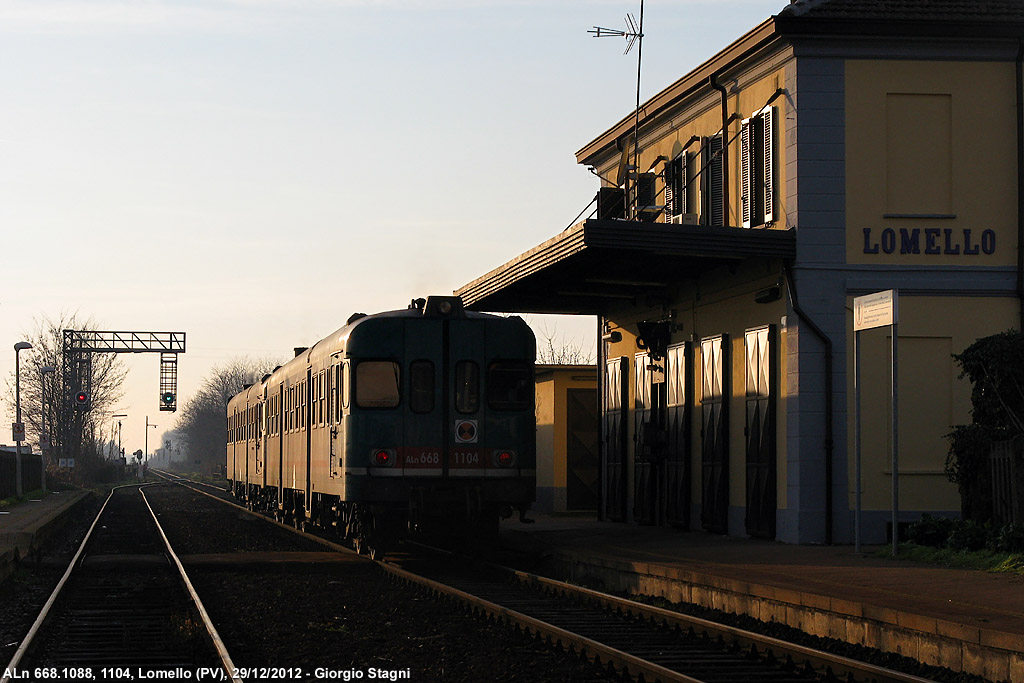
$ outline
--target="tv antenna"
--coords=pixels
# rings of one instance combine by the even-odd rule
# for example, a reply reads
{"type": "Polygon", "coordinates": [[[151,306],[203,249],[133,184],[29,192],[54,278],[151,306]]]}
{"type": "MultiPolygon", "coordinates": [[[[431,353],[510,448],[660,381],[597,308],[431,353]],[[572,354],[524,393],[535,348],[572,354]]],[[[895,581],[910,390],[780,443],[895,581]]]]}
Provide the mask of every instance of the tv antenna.
{"type": "MultiPolygon", "coordinates": [[[[636,103],[634,121],[633,161],[632,170],[638,174],[639,165],[638,152],[638,139],[640,99],[644,5],[642,0],[640,4],[639,21],[630,13],[626,15],[625,19],[627,30],[609,29],[595,26],[589,31],[595,38],[606,37],[624,37],[627,42],[626,48],[623,54],[628,54],[635,44],[638,49],[636,89],[636,103]]],[[[630,175],[627,173],[627,183],[630,175]]],[[[636,208],[632,214],[636,215],[636,208]]],[[[639,181],[639,174],[636,179],[639,181]]]]}

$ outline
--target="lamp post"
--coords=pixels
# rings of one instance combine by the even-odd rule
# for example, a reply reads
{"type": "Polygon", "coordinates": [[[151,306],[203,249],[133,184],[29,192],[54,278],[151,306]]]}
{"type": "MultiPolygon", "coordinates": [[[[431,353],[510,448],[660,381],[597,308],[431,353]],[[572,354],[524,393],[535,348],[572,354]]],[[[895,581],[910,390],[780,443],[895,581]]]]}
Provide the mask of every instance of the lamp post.
{"type": "Polygon", "coordinates": [[[117,452],[116,456],[119,457],[121,456],[121,420],[118,418],[123,418],[128,416],[128,414],[115,414],[111,416],[112,420],[117,419],[118,435],[117,448],[117,452]]]}
{"type": "Polygon", "coordinates": [[[146,431],[144,455],[145,460],[148,464],[148,428],[155,428],[159,425],[153,424],[148,423],[148,416],[146,416],[146,431]]]}
{"type": "Polygon", "coordinates": [[[55,367],[47,365],[40,368],[41,412],[40,444],[41,474],[41,487],[44,492],[46,491],[46,454],[51,445],[50,438],[46,430],[46,416],[47,412],[46,391],[46,375],[55,373],[55,367]]]}
{"type": "Polygon", "coordinates": [[[21,443],[24,438],[24,426],[22,422],[20,398],[20,351],[33,348],[31,344],[22,340],[14,345],[14,349],[16,352],[16,420],[14,428],[14,435],[16,443],[16,493],[19,497],[23,494],[23,490],[21,460],[21,443]]]}

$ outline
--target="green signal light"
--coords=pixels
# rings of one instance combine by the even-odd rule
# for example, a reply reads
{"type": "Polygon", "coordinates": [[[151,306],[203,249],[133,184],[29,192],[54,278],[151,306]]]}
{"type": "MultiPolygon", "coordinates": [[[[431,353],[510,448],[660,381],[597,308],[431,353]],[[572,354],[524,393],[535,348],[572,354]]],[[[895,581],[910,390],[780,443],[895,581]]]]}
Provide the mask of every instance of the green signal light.
{"type": "Polygon", "coordinates": [[[171,392],[166,392],[161,395],[162,402],[166,404],[170,404],[174,403],[175,399],[175,394],[171,392]]]}

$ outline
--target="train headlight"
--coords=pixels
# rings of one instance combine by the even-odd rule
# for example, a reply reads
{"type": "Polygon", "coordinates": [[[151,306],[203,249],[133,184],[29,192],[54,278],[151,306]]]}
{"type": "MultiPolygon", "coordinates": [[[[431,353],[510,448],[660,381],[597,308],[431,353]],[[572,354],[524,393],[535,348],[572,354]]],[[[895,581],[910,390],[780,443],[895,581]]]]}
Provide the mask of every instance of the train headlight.
{"type": "Polygon", "coordinates": [[[494,452],[494,462],[498,467],[505,468],[514,468],[517,462],[517,457],[515,452],[511,450],[498,450],[494,452]]]}
{"type": "Polygon", "coordinates": [[[379,467],[391,467],[394,465],[396,458],[394,449],[375,449],[372,454],[372,464],[379,467]]]}

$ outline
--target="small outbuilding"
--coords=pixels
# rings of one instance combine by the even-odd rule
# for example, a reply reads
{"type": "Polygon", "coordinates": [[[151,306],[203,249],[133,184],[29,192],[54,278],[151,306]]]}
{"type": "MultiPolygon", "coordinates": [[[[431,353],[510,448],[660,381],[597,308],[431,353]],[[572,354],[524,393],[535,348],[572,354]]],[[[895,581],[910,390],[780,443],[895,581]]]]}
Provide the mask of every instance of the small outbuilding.
{"type": "Polygon", "coordinates": [[[537,466],[537,499],[535,509],[542,512],[561,512],[579,510],[598,510],[600,498],[599,480],[597,374],[596,365],[549,365],[537,364],[536,369],[537,466]]]}

